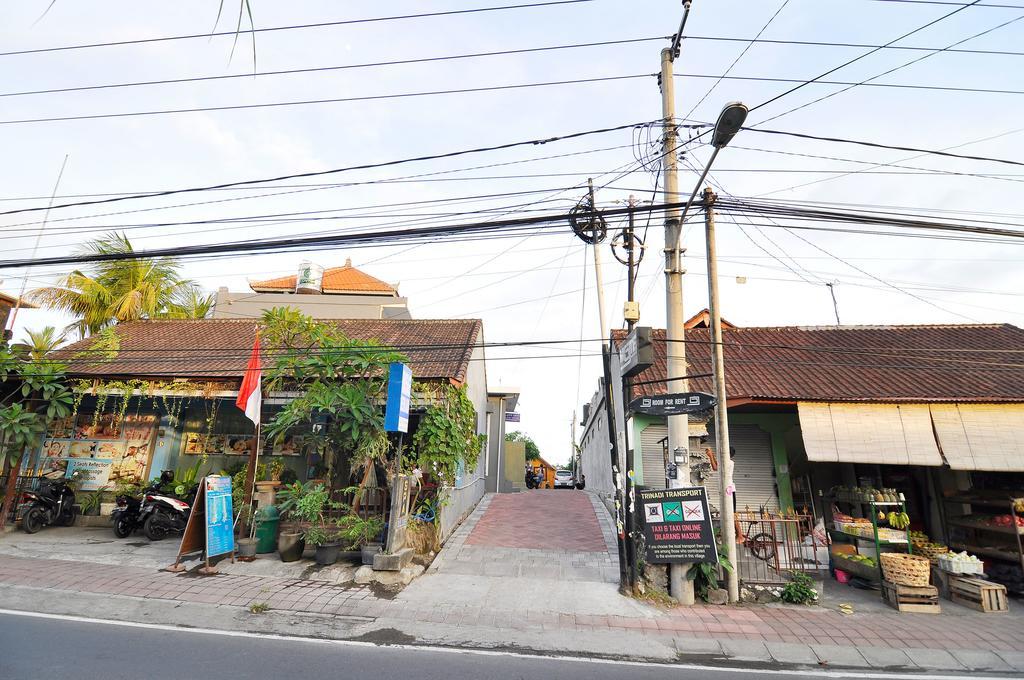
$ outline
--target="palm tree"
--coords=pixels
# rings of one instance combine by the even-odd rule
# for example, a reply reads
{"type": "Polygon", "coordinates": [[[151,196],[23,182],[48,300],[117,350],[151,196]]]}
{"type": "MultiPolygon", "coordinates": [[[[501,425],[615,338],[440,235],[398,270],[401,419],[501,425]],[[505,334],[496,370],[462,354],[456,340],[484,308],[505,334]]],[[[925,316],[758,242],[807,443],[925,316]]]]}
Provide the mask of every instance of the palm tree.
{"type": "Polygon", "coordinates": [[[41,330],[36,331],[26,330],[27,338],[23,341],[12,346],[15,351],[22,352],[28,358],[34,361],[40,361],[65,341],[67,332],[58,332],[54,326],[47,326],[41,330]]]}
{"type": "MultiPolygon", "coordinates": [[[[78,318],[66,330],[76,330],[81,337],[86,337],[116,323],[165,316],[172,310],[189,310],[188,306],[180,306],[182,300],[188,301],[196,285],[192,282],[180,277],[180,263],[174,257],[112,260],[98,262],[88,271],[74,270],[55,286],[36,289],[29,294],[30,298],[50,308],[68,313],[78,318]]],[[[113,232],[86,244],[80,252],[87,255],[101,255],[135,253],[133,246],[123,233],[113,232]]]]}
{"type": "Polygon", "coordinates": [[[160,314],[161,318],[176,319],[203,319],[210,315],[215,303],[215,295],[204,295],[201,290],[194,286],[189,286],[189,288],[177,294],[164,313],[160,314]]]}

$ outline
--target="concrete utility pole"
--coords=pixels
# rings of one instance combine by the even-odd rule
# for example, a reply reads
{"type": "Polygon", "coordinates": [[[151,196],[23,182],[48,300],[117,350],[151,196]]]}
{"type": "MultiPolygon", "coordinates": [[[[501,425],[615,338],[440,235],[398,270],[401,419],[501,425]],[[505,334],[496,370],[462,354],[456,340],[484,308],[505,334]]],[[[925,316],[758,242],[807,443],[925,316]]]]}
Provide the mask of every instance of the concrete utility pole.
{"type": "MultiPolygon", "coordinates": [[[[595,239],[593,246],[598,308],[599,315],[600,333],[604,346],[608,347],[609,340],[606,319],[601,256],[599,239],[595,239]]],[[[590,207],[593,214],[592,219],[595,226],[593,233],[597,234],[597,223],[600,218],[597,214],[594,185],[592,178],[588,178],[590,207]]]]}
{"type": "MultiPolygon", "coordinates": [[[[670,380],[687,375],[685,355],[682,295],[682,275],[680,238],[681,228],[681,212],[679,208],[670,208],[665,211],[666,340],[668,392],[688,392],[688,380],[670,380]]],[[[661,51],[661,82],[663,133],[664,203],[679,203],[678,178],[678,138],[675,119],[675,107],[672,47],[661,51]]],[[[667,417],[669,460],[676,465],[676,478],[668,480],[669,488],[678,488],[691,485],[688,443],[689,432],[687,415],[667,417]]],[[[684,605],[694,605],[693,581],[687,579],[690,563],[671,563],[669,569],[670,594],[684,605]]]]}
{"type": "Polygon", "coordinates": [[[733,503],[735,491],[733,483],[733,463],[730,453],[728,414],[725,378],[723,341],[722,335],[717,264],[717,256],[713,204],[716,197],[710,188],[706,188],[703,195],[703,202],[705,213],[706,248],[709,295],[709,309],[711,321],[711,334],[714,381],[717,402],[715,416],[715,436],[719,462],[721,510],[721,532],[728,560],[734,568],[726,574],[729,602],[739,602],[739,586],[736,557],[736,538],[733,503]]]}

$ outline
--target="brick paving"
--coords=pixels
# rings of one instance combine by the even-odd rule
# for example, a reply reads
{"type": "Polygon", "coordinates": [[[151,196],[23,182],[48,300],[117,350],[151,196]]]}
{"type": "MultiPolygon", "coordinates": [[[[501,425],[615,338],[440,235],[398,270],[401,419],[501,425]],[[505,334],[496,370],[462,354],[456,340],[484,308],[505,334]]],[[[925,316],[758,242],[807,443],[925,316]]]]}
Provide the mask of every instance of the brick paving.
{"type": "Polygon", "coordinates": [[[545,550],[566,550],[604,553],[607,549],[599,522],[589,494],[579,491],[562,489],[558,490],[535,490],[491,496],[486,512],[478,521],[466,541],[468,545],[545,550]]]}
{"type": "Polygon", "coordinates": [[[272,609],[355,617],[384,626],[427,623],[470,641],[487,632],[513,641],[517,633],[574,634],[601,632],[659,640],[681,652],[714,649],[737,658],[812,658],[839,663],[848,658],[869,665],[919,665],[940,654],[950,664],[976,669],[997,663],[994,654],[1024,669],[1024,602],[1011,599],[1009,614],[984,615],[944,601],[941,615],[901,614],[880,605],[873,596],[864,594],[853,616],[829,608],[762,605],[660,609],[617,594],[617,561],[610,517],[593,494],[554,490],[517,494],[523,500],[572,508],[573,524],[565,521],[567,514],[558,509],[562,523],[587,527],[583,530],[542,535],[544,548],[508,547],[498,522],[482,522],[510,512],[518,518],[531,513],[521,505],[504,503],[501,496],[488,495],[452,537],[426,574],[392,599],[378,598],[368,587],[303,580],[232,574],[205,577],[156,571],[152,568],[0,555],[0,589],[4,585],[243,607],[263,601],[272,609]],[[575,547],[557,547],[552,535],[575,547]]]}

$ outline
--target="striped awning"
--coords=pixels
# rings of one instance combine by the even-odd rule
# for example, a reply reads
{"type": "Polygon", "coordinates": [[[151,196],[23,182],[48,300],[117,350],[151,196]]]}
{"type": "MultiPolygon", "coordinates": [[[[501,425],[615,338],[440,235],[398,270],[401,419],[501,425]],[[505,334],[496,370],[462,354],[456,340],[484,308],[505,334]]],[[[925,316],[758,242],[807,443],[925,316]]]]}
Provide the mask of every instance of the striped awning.
{"type": "Polygon", "coordinates": [[[930,406],[935,431],[942,454],[951,468],[959,470],[1011,471],[1024,471],[1024,404],[992,404],[986,405],[964,404],[936,404],[930,406]]]}
{"type": "Polygon", "coordinates": [[[940,466],[943,462],[933,433],[929,406],[925,404],[866,404],[799,402],[798,410],[802,435],[808,460],[815,462],[835,462],[907,465],[940,466]]]}

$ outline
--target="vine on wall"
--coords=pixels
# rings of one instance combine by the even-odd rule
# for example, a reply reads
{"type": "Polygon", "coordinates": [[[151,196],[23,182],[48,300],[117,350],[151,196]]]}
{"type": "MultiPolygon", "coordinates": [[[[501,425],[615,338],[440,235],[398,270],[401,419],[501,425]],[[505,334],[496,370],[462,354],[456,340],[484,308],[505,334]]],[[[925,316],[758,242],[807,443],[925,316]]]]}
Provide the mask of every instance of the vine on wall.
{"type": "Polygon", "coordinates": [[[468,470],[475,468],[486,439],[485,435],[477,433],[477,414],[465,387],[457,388],[449,385],[439,386],[417,384],[417,390],[430,404],[421,418],[412,442],[412,449],[415,465],[424,471],[432,474],[446,487],[454,486],[460,463],[468,470]]]}

